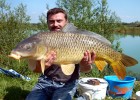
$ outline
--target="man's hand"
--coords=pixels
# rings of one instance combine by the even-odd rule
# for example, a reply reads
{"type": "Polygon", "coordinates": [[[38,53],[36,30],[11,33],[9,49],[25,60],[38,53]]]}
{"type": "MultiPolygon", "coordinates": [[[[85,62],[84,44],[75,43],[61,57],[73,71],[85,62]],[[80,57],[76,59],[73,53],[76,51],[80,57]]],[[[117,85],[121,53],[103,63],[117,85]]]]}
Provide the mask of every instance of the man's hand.
{"type": "MultiPolygon", "coordinates": [[[[41,69],[40,61],[30,60],[29,63],[30,69],[37,73],[41,73],[42,72],[41,69]],[[34,64],[35,64],[35,65],[34,66],[34,64]]],[[[45,61],[45,69],[46,69],[51,66],[56,58],[56,53],[53,51],[51,51],[49,55],[48,53],[46,60],[45,61]]]]}
{"type": "Polygon", "coordinates": [[[53,51],[51,51],[49,55],[48,55],[46,60],[45,61],[45,66],[47,67],[51,66],[56,58],[56,53],[53,51]]]}
{"type": "Polygon", "coordinates": [[[89,72],[92,68],[91,64],[94,62],[96,55],[94,51],[91,52],[91,53],[87,50],[84,54],[84,56],[80,63],[80,71],[83,72],[89,72]]]}

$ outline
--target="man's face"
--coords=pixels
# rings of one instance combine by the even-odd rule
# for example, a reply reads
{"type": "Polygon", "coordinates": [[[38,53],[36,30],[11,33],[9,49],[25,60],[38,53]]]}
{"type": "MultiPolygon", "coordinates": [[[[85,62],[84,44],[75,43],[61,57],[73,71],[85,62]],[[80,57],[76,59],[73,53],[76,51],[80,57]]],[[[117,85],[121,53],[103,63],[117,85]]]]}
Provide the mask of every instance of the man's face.
{"type": "Polygon", "coordinates": [[[67,24],[68,21],[65,19],[65,15],[62,13],[58,13],[53,15],[48,16],[48,27],[50,31],[61,31],[63,27],[67,24]]]}

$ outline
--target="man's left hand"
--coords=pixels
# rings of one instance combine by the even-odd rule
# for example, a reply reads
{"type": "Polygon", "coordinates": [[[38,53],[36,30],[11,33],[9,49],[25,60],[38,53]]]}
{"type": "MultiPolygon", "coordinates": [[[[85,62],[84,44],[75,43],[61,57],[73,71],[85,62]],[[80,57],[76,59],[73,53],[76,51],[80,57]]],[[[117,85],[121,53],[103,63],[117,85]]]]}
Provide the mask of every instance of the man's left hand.
{"type": "Polygon", "coordinates": [[[81,72],[89,72],[92,68],[91,64],[94,62],[96,55],[94,51],[91,52],[87,50],[88,51],[84,52],[84,56],[80,63],[80,68],[81,72]]]}

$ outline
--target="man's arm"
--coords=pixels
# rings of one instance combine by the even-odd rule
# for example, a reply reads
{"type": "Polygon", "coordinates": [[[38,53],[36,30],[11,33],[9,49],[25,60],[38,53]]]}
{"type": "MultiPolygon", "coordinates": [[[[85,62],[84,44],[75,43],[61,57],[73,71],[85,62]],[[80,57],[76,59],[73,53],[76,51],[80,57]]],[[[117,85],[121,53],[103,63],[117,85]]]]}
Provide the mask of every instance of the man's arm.
{"type": "MultiPolygon", "coordinates": [[[[42,72],[40,62],[39,60],[35,61],[37,60],[29,60],[29,64],[28,62],[29,66],[29,67],[33,72],[40,73],[42,72]]],[[[52,64],[56,58],[56,53],[53,51],[52,50],[45,61],[45,69],[46,69],[52,65],[52,64]]]]}
{"type": "Polygon", "coordinates": [[[41,69],[40,61],[35,61],[35,65],[36,63],[35,68],[33,71],[33,72],[40,73],[42,72],[41,69]]]}

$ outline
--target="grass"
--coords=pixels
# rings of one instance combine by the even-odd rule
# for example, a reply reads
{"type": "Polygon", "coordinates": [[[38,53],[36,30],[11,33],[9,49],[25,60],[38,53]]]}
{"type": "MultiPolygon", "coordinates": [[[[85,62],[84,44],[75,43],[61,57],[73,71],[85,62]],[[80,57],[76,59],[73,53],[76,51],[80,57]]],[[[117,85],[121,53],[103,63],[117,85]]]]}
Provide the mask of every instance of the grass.
{"type": "Polygon", "coordinates": [[[19,78],[14,78],[1,74],[0,75],[1,78],[0,83],[0,100],[25,100],[25,99],[27,95],[31,90],[37,81],[38,75],[35,74],[31,76],[29,76],[31,79],[31,81],[26,81],[19,78]]]}
{"type": "MultiPolygon", "coordinates": [[[[0,74],[0,80],[1,78],[0,83],[0,100],[25,100],[26,97],[33,87],[37,81],[39,75],[37,74],[32,73],[32,75],[31,73],[28,77],[32,78],[31,79],[30,81],[26,81],[19,78],[14,78],[7,76],[3,74],[0,74]]],[[[136,91],[140,90],[140,83],[139,81],[137,82],[136,83],[133,90],[133,96],[135,99],[135,95],[136,91]]],[[[119,98],[113,99],[113,98],[107,96],[105,100],[125,100],[121,98],[119,98]]]]}

